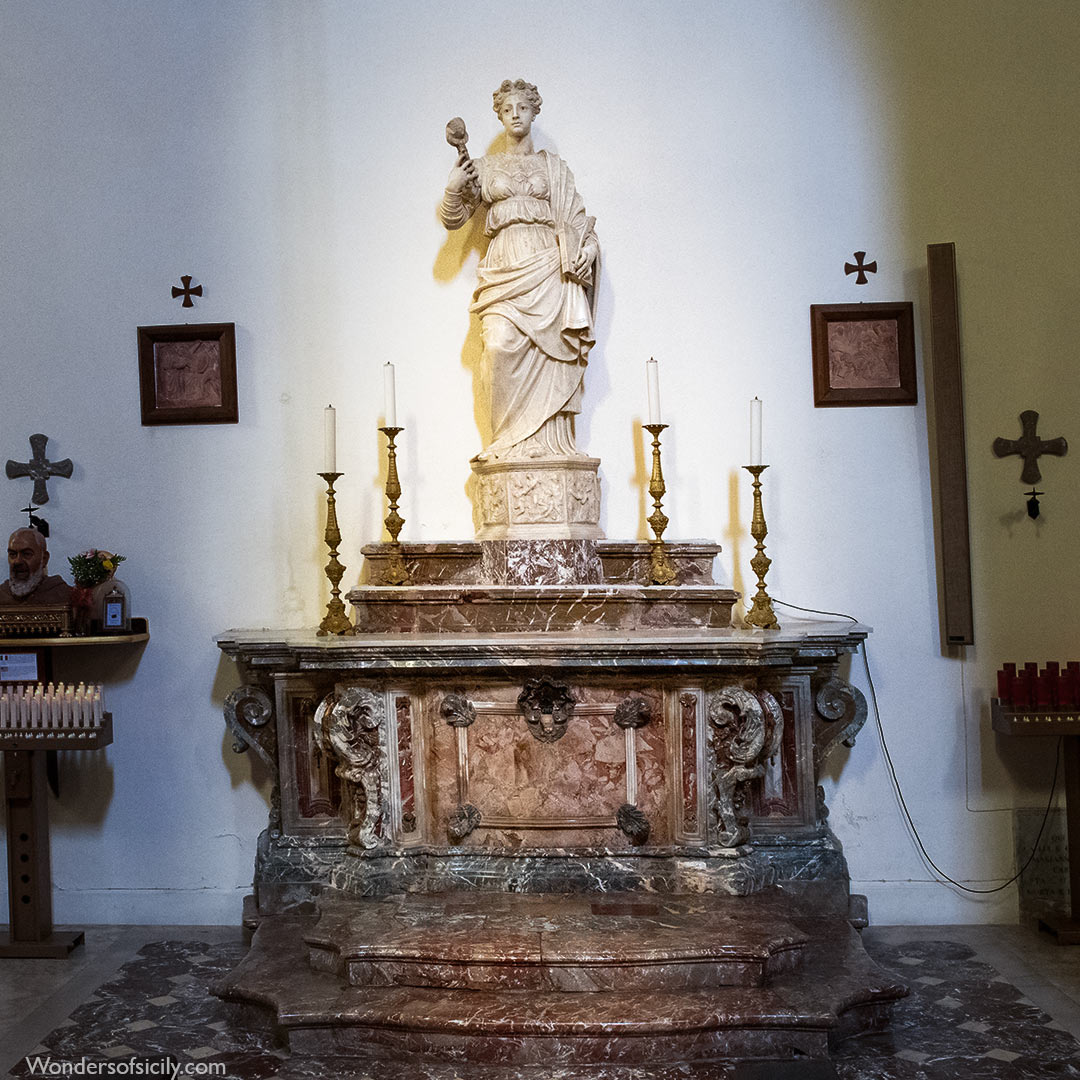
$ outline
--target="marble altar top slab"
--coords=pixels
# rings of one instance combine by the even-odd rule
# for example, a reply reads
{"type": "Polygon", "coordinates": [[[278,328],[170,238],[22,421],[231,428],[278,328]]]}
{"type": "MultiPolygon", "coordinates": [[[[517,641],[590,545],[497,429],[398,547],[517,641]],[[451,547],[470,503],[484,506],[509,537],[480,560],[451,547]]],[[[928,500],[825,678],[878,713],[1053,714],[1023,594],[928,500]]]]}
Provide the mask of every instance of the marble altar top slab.
{"type": "Polygon", "coordinates": [[[378,633],[319,637],[313,629],[243,628],[228,629],[215,637],[216,644],[230,658],[258,669],[282,671],[350,670],[370,673],[447,669],[506,669],[551,666],[572,669],[648,669],[711,667],[784,667],[813,663],[855,651],[872,630],[867,625],[836,620],[791,621],[781,630],[740,629],[735,627],[624,631],[601,628],[573,632],[423,633],[378,633]]]}

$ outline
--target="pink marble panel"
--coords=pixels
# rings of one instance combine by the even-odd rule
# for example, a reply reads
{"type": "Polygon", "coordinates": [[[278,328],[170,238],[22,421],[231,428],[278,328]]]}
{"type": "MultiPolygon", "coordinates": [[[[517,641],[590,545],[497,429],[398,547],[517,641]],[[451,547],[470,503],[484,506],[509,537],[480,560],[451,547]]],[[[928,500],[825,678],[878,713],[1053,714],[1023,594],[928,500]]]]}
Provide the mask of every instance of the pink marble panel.
{"type": "Polygon", "coordinates": [[[667,754],[661,692],[655,689],[573,686],[578,705],[563,738],[548,744],[533,737],[516,705],[521,685],[452,688],[478,706],[477,720],[467,728],[453,728],[438,713],[444,691],[427,698],[424,707],[428,736],[428,782],[437,839],[444,840],[447,818],[462,801],[476,806],[482,814],[480,826],[461,842],[462,846],[498,850],[585,848],[599,845],[628,850],[630,841],[614,824],[617,809],[627,801],[626,733],[614,723],[614,707],[630,694],[648,701],[652,722],[634,732],[637,772],[636,804],[651,822],[650,845],[669,841],[667,754]],[[459,789],[458,732],[467,740],[467,789],[463,798],[459,789]]]}
{"type": "Polygon", "coordinates": [[[411,700],[407,695],[395,696],[395,705],[398,741],[397,752],[402,830],[408,834],[416,831],[416,807],[412,742],[411,700]]]}
{"type": "Polygon", "coordinates": [[[682,799],[682,826],[685,834],[693,835],[698,832],[697,724],[698,699],[695,693],[683,692],[680,696],[682,799]]]}
{"type": "Polygon", "coordinates": [[[765,775],[752,783],[750,799],[752,816],[761,819],[794,817],[799,814],[799,799],[797,757],[797,738],[794,693],[789,690],[776,693],[776,698],[782,709],[784,720],[784,727],[780,753],[775,760],[766,763],[765,775]]]}
{"type": "Polygon", "coordinates": [[[313,818],[339,815],[342,799],[342,783],[335,773],[334,761],[320,750],[314,740],[312,720],[317,702],[310,696],[295,696],[289,700],[289,720],[292,731],[298,809],[300,818],[313,818]]]}

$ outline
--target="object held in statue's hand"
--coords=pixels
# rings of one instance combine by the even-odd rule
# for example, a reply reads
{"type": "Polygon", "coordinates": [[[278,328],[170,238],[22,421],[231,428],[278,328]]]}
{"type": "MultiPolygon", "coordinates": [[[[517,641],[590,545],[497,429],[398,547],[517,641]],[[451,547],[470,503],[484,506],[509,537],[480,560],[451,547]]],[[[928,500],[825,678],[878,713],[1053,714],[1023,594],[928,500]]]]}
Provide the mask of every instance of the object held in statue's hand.
{"type": "Polygon", "coordinates": [[[461,117],[455,117],[446,123],[446,139],[449,144],[457,149],[460,154],[464,154],[464,160],[470,160],[467,148],[468,135],[465,123],[461,117]]]}

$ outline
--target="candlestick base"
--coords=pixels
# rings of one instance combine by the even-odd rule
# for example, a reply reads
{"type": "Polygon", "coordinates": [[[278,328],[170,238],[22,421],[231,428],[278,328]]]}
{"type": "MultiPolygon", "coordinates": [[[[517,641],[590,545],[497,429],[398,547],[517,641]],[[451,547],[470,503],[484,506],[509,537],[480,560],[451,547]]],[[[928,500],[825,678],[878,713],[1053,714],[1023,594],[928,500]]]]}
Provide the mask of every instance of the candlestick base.
{"type": "Polygon", "coordinates": [[[330,581],[332,597],[327,606],[327,611],[317,631],[318,636],[337,635],[351,635],[357,633],[347,617],[345,606],[340,597],[340,582],[344,574],[345,567],[337,558],[341,537],[336,516],[336,505],[334,483],[344,474],[337,472],[325,472],[317,474],[327,483],[327,515],[324,540],[330,550],[330,558],[325,570],[327,577],[330,581]]]}
{"type": "Polygon", "coordinates": [[[654,533],[654,539],[650,541],[651,547],[649,574],[649,584],[666,585],[677,583],[677,574],[668,554],[663,538],[663,534],[669,522],[668,517],[662,512],[662,498],[667,491],[662,472],[660,434],[668,425],[660,423],[642,425],[653,436],[652,449],[652,471],[648,489],[654,503],[654,510],[647,520],[654,533]]]}
{"type": "Polygon", "coordinates": [[[749,561],[757,579],[757,591],[753,597],[751,607],[745,616],[745,622],[750,626],[762,629],[781,629],[773,609],[772,602],[765,588],[765,579],[772,560],[765,555],[764,539],[768,533],[762,506],[761,489],[761,475],[768,465],[748,465],[743,467],[753,476],[753,514],[751,526],[751,534],[755,541],[756,555],[749,561]]]}

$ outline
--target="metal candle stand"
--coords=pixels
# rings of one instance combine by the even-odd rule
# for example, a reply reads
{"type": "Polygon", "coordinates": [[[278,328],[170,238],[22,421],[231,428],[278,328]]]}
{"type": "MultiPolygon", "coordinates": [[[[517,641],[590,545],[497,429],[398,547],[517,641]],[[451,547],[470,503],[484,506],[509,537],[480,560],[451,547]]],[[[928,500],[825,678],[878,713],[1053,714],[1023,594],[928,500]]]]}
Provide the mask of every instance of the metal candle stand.
{"type": "Polygon", "coordinates": [[[662,473],[661,458],[660,434],[668,425],[659,423],[643,425],[653,438],[652,447],[652,470],[648,489],[654,503],[654,510],[647,520],[654,533],[650,558],[649,580],[651,584],[664,585],[675,583],[677,575],[668,555],[663,539],[663,534],[668,524],[669,520],[662,510],[661,504],[666,488],[662,473]]]}
{"type": "Polygon", "coordinates": [[[765,586],[765,580],[771,561],[765,554],[764,540],[767,534],[767,528],[762,506],[761,489],[761,475],[768,465],[748,465],[743,467],[753,476],[753,513],[751,527],[751,534],[754,539],[757,553],[751,560],[751,566],[757,578],[757,592],[753,598],[751,610],[745,616],[746,624],[763,629],[781,629],[765,586]]]}
{"type": "Polygon", "coordinates": [[[355,630],[347,618],[339,587],[345,568],[338,559],[338,550],[341,540],[341,535],[337,521],[334,482],[344,474],[337,472],[324,472],[317,474],[327,483],[327,515],[324,539],[330,551],[330,558],[325,568],[326,574],[331,583],[332,597],[327,606],[327,611],[320,625],[318,632],[318,636],[354,634],[355,630]]]}
{"type": "Polygon", "coordinates": [[[387,451],[388,461],[387,468],[386,495],[389,502],[389,512],[385,520],[385,526],[391,538],[389,559],[383,576],[384,584],[391,585],[411,585],[411,578],[403,554],[403,548],[398,537],[405,521],[398,513],[398,501],[402,492],[397,470],[395,440],[403,427],[388,426],[378,429],[387,436],[387,451]]]}

